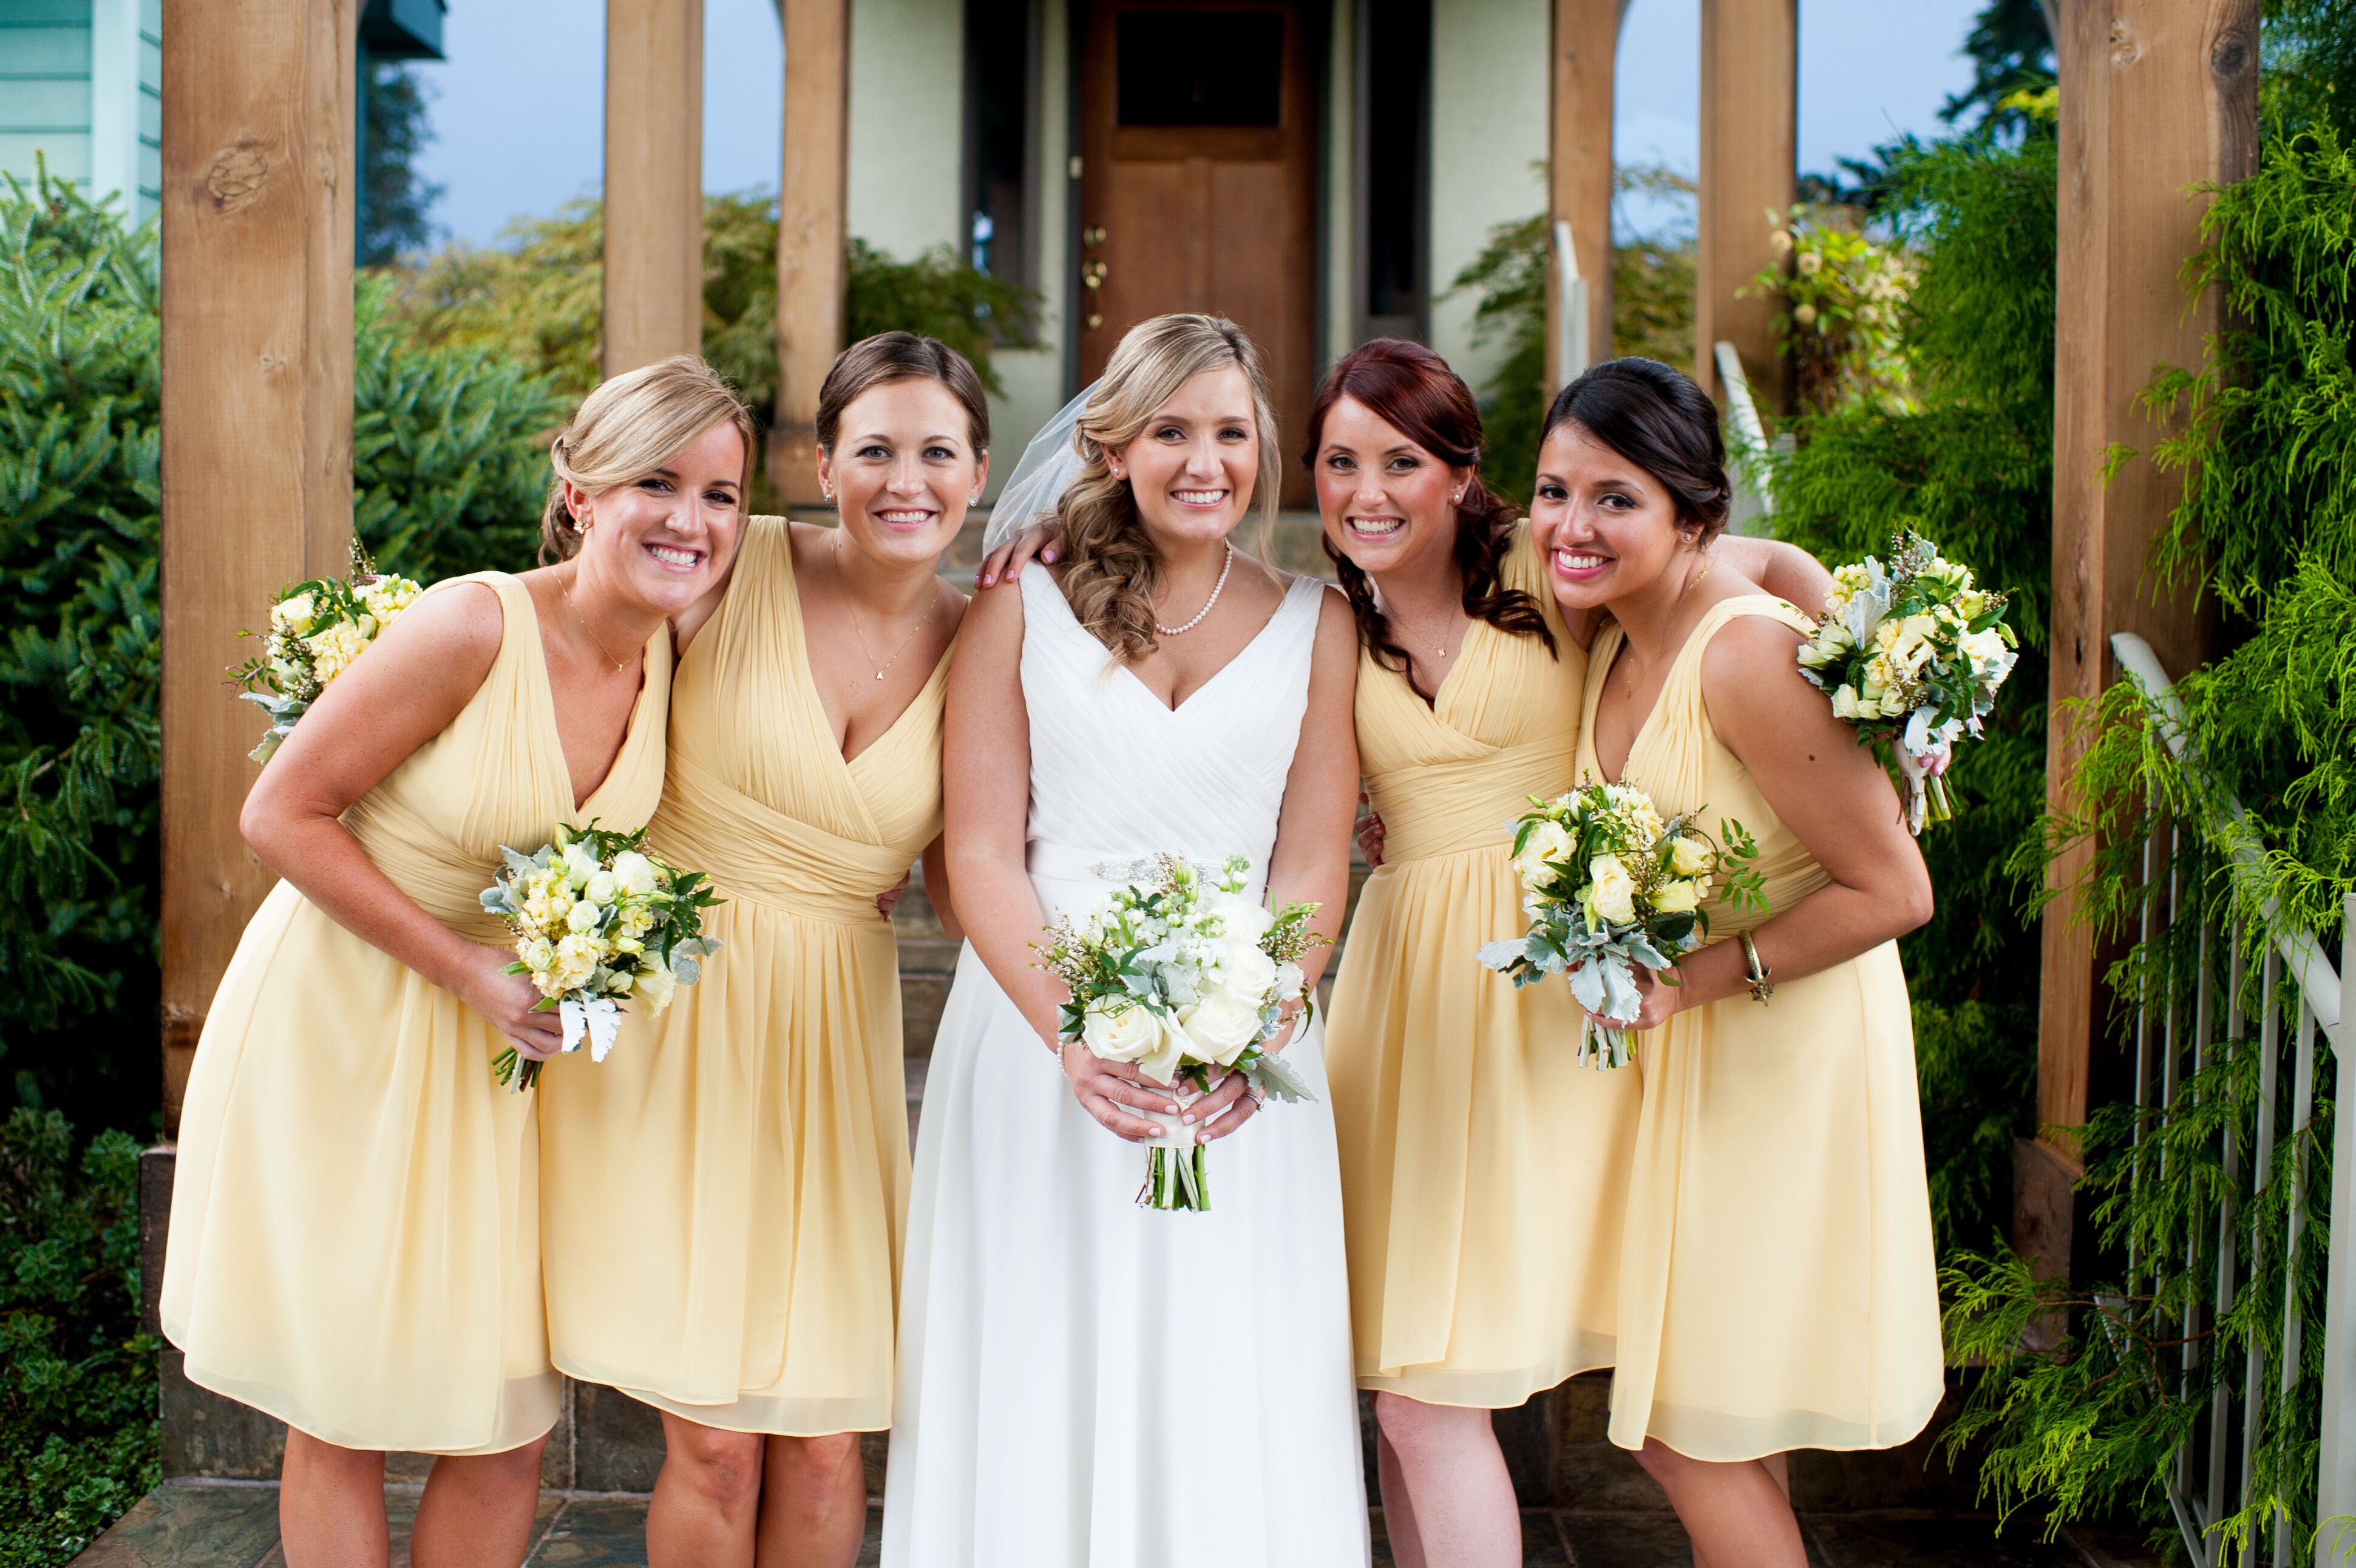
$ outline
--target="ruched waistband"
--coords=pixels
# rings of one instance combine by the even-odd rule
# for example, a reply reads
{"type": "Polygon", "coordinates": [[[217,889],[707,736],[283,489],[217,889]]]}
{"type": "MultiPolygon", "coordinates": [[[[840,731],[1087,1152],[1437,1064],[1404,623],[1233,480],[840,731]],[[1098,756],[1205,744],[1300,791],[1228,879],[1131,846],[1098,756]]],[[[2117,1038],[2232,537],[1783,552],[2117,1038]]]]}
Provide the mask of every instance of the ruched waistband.
{"type": "MultiPolygon", "coordinates": [[[[369,858],[395,886],[446,928],[472,940],[503,946],[513,939],[505,923],[481,908],[480,895],[493,884],[499,864],[467,858],[434,830],[389,800],[370,796],[347,811],[343,821],[369,858]]],[[[542,841],[511,846],[528,854],[541,847],[542,841]]]]}
{"type": "Polygon", "coordinates": [[[1480,757],[1394,768],[1365,779],[1370,802],[1384,822],[1387,865],[1495,845],[1501,851],[1510,848],[1510,823],[1528,809],[1528,797],[1552,798],[1572,787],[1575,746],[1566,736],[1523,746],[1502,747],[1480,757]]]}
{"type": "Polygon", "coordinates": [[[667,858],[682,869],[705,871],[725,897],[764,905],[789,913],[839,922],[882,923],[874,900],[904,875],[918,851],[844,837],[778,812],[674,751],[669,759],[670,778],[648,838],[667,858]]]}

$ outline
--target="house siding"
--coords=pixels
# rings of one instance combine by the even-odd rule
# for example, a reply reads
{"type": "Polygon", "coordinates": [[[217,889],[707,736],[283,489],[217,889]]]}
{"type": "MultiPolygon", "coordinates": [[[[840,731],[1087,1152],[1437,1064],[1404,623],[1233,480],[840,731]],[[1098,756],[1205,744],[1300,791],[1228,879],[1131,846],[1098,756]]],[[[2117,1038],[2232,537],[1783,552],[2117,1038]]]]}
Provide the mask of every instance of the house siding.
{"type": "Polygon", "coordinates": [[[1492,229],[1546,210],[1550,33],[1547,0],[1432,0],[1430,274],[1430,344],[1479,390],[1505,356],[1503,344],[1474,345],[1472,321],[1479,300],[1469,291],[1449,295],[1451,283],[1482,251],[1492,229]]]}

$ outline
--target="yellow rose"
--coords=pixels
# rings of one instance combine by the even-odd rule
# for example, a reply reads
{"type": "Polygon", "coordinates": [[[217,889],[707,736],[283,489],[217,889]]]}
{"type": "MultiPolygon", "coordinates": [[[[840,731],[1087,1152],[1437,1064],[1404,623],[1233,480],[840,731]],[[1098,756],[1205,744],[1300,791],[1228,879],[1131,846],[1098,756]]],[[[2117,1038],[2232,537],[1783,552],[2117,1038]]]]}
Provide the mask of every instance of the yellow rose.
{"type": "Polygon", "coordinates": [[[1699,884],[1693,880],[1671,880],[1657,886],[1653,897],[1653,904],[1656,910],[1666,912],[1690,911],[1697,907],[1699,884]]]}
{"type": "Polygon", "coordinates": [[[1701,875],[1712,869],[1715,858],[1714,852],[1706,841],[1691,835],[1682,835],[1673,843],[1670,859],[1670,869],[1679,877],[1694,877],[1701,875]]]}
{"type": "Polygon", "coordinates": [[[1621,925],[1634,920],[1634,880],[1619,856],[1606,854],[1595,856],[1589,865],[1590,881],[1587,899],[1590,912],[1601,920],[1621,925]]]}

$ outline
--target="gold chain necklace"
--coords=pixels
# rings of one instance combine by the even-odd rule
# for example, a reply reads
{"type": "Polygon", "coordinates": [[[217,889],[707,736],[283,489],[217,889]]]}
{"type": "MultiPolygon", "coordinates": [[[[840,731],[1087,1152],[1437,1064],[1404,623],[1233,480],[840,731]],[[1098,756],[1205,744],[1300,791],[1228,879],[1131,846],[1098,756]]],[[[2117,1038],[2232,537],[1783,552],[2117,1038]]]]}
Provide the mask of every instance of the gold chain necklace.
{"type": "MultiPolygon", "coordinates": [[[[865,660],[874,671],[874,679],[881,682],[889,670],[924,631],[937,606],[937,591],[932,596],[933,601],[919,618],[916,627],[881,666],[877,667],[860,625],[855,603],[846,590],[844,596],[845,608],[852,623],[854,634],[865,660]]],[[[839,530],[835,537],[838,582],[843,581],[841,555],[841,534],[839,530]]]]}
{"type": "MultiPolygon", "coordinates": [[[[585,619],[577,609],[570,591],[569,581],[560,578],[560,592],[568,614],[585,640],[595,650],[601,660],[605,658],[605,650],[585,619]]],[[[618,673],[627,667],[629,660],[626,657],[614,662],[612,667],[614,673],[618,673]]]]}

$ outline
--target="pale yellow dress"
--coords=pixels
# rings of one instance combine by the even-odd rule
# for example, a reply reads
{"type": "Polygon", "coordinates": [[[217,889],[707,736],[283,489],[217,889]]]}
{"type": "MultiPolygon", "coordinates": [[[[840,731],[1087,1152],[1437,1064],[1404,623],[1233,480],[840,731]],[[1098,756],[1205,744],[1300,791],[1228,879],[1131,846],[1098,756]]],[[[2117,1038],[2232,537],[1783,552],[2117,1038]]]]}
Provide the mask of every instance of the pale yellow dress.
{"type": "Polygon", "coordinates": [[[1362,654],[1355,703],[1358,743],[1369,799],[1387,827],[1384,863],[1365,884],[1336,980],[1327,1047],[1341,1159],[1358,1384],[1436,1403],[1503,1409],[1613,1358],[1621,1222],[1640,1087],[1634,1076],[1575,1066],[1580,1016],[1565,981],[1521,988],[1475,961],[1483,943],[1516,935],[1527,926],[1509,858],[1511,826],[1532,795],[1552,797],[1571,788],[1587,657],[1565,631],[1524,524],[1504,564],[1503,580],[1538,601],[1558,647],[1474,621],[1431,706],[1399,675],[1362,654]]]}
{"type": "Polygon", "coordinates": [[[845,763],[812,681],[785,521],[752,519],[723,605],[682,655],[673,695],[669,781],[650,839],[677,864],[707,871],[727,902],[706,918],[725,946],[654,1027],[630,1023],[603,1067],[545,1075],[541,1133],[550,1333],[558,1367],[699,1423],[732,1430],[811,1435],[890,1425],[900,1244],[910,1169],[895,935],[875,904],[941,829],[940,738],[948,656],[887,732],[845,763]]]}
{"type": "MultiPolygon", "coordinates": [[[[558,1417],[561,1381],[548,1359],[541,1298],[536,1099],[496,1085],[490,1063],[507,1043],[479,1014],[343,927],[282,881],[248,924],[208,1015],[184,1103],[161,1307],[164,1333],[185,1352],[189,1380],[345,1448],[460,1454],[503,1452],[544,1434],[558,1417]]],[[[519,579],[482,573],[503,607],[504,636],[487,678],[454,721],[347,811],[343,822],[396,886],[455,931],[504,948],[509,936],[477,903],[500,866],[502,845],[532,852],[562,822],[643,826],[660,798],[670,657],[667,630],[647,647],[640,696],[609,774],[586,801],[574,801],[531,598],[519,579]]]]}
{"type": "MultiPolygon", "coordinates": [[[[1804,978],[1780,979],[1767,1005],[1744,993],[1675,1015],[1634,1046],[1644,1095],[1628,1196],[1610,1438],[1628,1449],[1652,1437],[1690,1458],[1734,1462],[1795,1448],[1857,1449],[1897,1446],[1922,1431],[1944,1392],[1943,1356],[1909,1000],[1895,943],[1804,978]]],[[[1716,736],[1704,704],[1701,667],[1709,639],[1732,619],[1761,615],[1804,631],[1812,623],[1783,600],[1751,595],[1711,607],[1675,660],[1656,705],[1640,727],[1620,781],[1647,790],[1664,813],[1697,810],[1708,832],[1732,818],[1757,836],[1769,912],[1711,907],[1711,940],[1728,940],[1828,885],[1828,876],[1765,800],[1747,769],[1716,736]]],[[[1592,718],[1622,637],[1609,625],[1594,643],[1582,713],[1581,772],[1602,778],[1592,739],[1592,718]]]]}

